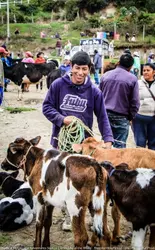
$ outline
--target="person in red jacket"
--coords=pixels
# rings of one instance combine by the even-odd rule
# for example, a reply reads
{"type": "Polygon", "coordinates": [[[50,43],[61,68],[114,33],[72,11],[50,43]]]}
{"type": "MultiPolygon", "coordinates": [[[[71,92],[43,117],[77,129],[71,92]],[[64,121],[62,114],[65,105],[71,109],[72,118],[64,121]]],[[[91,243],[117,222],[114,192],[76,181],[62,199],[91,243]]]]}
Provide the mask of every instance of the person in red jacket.
{"type": "MultiPolygon", "coordinates": [[[[44,53],[43,52],[39,52],[37,55],[37,57],[35,61],[36,65],[37,64],[45,63],[46,61],[44,57],[44,53]]],[[[40,84],[40,90],[42,90],[43,86],[43,82],[41,79],[40,84]]],[[[37,91],[39,87],[39,83],[37,83],[36,85],[36,89],[37,91]]]]}
{"type": "Polygon", "coordinates": [[[35,61],[35,63],[40,64],[41,63],[45,63],[46,61],[44,57],[44,53],[43,52],[39,52],[37,55],[37,57],[35,61]]]}

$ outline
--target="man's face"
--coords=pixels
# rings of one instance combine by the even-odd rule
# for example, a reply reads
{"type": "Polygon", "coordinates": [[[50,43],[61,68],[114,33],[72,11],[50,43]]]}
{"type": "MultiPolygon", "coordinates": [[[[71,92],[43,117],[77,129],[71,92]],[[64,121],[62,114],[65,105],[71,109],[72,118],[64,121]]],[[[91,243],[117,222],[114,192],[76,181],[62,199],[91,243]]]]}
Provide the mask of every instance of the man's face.
{"type": "Polygon", "coordinates": [[[90,71],[89,70],[89,69],[88,65],[80,65],[74,64],[72,67],[72,71],[71,69],[72,74],[72,78],[71,78],[73,83],[79,85],[83,84],[87,75],[88,75],[90,71]]]}

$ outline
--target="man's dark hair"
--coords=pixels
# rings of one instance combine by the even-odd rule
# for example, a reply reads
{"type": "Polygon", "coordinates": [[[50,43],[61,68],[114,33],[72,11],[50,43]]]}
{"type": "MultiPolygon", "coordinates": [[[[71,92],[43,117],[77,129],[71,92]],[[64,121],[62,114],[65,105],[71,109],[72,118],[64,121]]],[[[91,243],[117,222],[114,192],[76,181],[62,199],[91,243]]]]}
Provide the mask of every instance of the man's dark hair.
{"type": "Polygon", "coordinates": [[[119,64],[124,67],[128,69],[129,68],[134,64],[134,59],[129,53],[125,53],[127,54],[124,54],[120,57],[119,64]]]}
{"type": "Polygon", "coordinates": [[[82,51],[78,51],[80,52],[75,53],[72,58],[71,60],[72,64],[72,67],[74,64],[81,65],[88,65],[89,69],[91,65],[91,60],[89,56],[86,52],[82,51]]]}
{"type": "Polygon", "coordinates": [[[95,48],[94,53],[98,53],[98,52],[95,48]]]}

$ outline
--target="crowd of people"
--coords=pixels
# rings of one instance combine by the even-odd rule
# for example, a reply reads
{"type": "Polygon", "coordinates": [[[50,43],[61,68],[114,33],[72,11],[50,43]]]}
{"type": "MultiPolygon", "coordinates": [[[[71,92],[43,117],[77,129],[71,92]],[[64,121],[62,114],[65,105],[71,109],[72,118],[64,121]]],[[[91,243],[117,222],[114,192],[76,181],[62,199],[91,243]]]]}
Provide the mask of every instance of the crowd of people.
{"type": "MultiPolygon", "coordinates": [[[[94,83],[90,75],[90,69],[92,64],[92,60],[86,52],[82,51],[76,52],[71,59],[70,54],[71,44],[69,40],[65,45],[65,52],[62,63],[59,67],[62,73],[60,78],[57,79],[51,84],[43,103],[43,113],[48,120],[52,123],[51,145],[57,149],[58,143],[57,138],[62,126],[67,126],[73,122],[73,117],[79,118],[88,128],[92,130],[94,115],[95,114],[97,118],[98,126],[101,136],[106,148],[116,147],[117,148],[125,148],[126,146],[130,124],[134,135],[135,143],[137,147],[147,147],[155,151],[155,63],[154,65],[155,54],[151,52],[148,58],[148,62],[143,65],[142,74],[141,78],[141,73],[140,54],[136,51],[132,54],[129,49],[124,50],[117,63],[105,68],[104,73],[100,76],[102,66],[102,58],[98,51],[94,49],[94,56],[93,61],[95,70],[94,77],[94,83]]],[[[0,106],[2,105],[3,97],[3,91],[5,82],[4,78],[3,63],[9,66],[11,61],[10,53],[4,48],[0,46],[0,106]]],[[[31,51],[26,51],[22,62],[31,63],[45,63],[44,52],[38,52],[35,60],[31,51]]],[[[57,41],[57,54],[59,57],[62,47],[61,40],[58,36],[57,41]]],[[[87,132],[84,137],[88,137],[87,132]]]]}
{"type": "MultiPolygon", "coordinates": [[[[66,44],[66,52],[61,65],[59,67],[62,73],[62,79],[51,85],[43,105],[43,111],[49,120],[54,124],[53,129],[54,130],[51,142],[56,147],[56,143],[53,138],[57,137],[60,128],[63,124],[68,125],[71,121],[70,115],[79,117],[91,130],[93,120],[92,116],[93,112],[96,114],[102,138],[106,143],[108,137],[108,145],[113,144],[114,147],[126,147],[126,143],[131,122],[135,140],[137,146],[144,147],[148,146],[148,148],[155,149],[155,140],[153,136],[155,128],[154,124],[155,118],[155,66],[154,62],[155,54],[151,52],[148,58],[148,62],[143,67],[142,76],[140,80],[141,65],[139,53],[136,51],[132,54],[129,49],[124,50],[117,64],[114,64],[113,67],[107,68],[100,79],[100,75],[102,66],[102,60],[101,56],[97,50],[94,51],[94,55],[93,62],[95,70],[93,84],[89,74],[92,61],[87,53],[82,51],[75,54],[71,60],[69,53],[71,46],[70,40],[66,44]],[[61,84],[61,98],[57,99],[62,103],[56,104],[56,99],[55,101],[51,99],[51,94],[58,90],[58,86],[60,87],[61,84]],[[70,97],[75,95],[75,99],[78,99],[78,103],[77,110],[81,110],[79,114],[72,106],[70,97]],[[53,111],[55,115],[55,107],[52,108],[53,104],[59,107],[57,119],[52,115],[53,111]],[[80,107],[80,103],[85,103],[85,107],[80,107]],[[89,98],[91,93],[93,93],[93,97],[89,98]],[[104,117],[104,122],[99,120],[104,117]],[[101,105],[102,107],[103,115],[101,112],[101,105]],[[79,96],[82,93],[83,98],[79,96]],[[99,97],[102,94],[103,99],[99,97]],[[73,85],[73,89],[69,87],[73,85]],[[92,104],[89,103],[91,99],[92,104]]],[[[0,46],[0,105],[2,105],[3,97],[7,84],[7,79],[4,78],[3,63],[11,67],[11,59],[10,52],[0,46]]],[[[22,62],[31,63],[45,63],[44,52],[38,52],[35,60],[31,51],[26,51],[22,60],[22,62]]],[[[56,92],[52,97],[58,98],[56,92]]]]}

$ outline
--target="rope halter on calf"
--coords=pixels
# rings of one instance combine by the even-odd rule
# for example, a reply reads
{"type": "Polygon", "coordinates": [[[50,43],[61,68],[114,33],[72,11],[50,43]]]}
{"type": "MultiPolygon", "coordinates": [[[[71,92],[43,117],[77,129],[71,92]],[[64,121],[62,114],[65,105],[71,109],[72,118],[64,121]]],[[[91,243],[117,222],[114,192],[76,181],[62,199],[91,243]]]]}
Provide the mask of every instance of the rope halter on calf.
{"type": "Polygon", "coordinates": [[[23,157],[19,164],[20,165],[16,165],[9,161],[9,159],[7,157],[5,158],[8,163],[14,167],[18,169],[23,168],[24,165],[25,167],[26,158],[30,150],[33,146],[34,145],[30,145],[30,146],[27,151],[25,155],[23,155],[23,157]]]}

